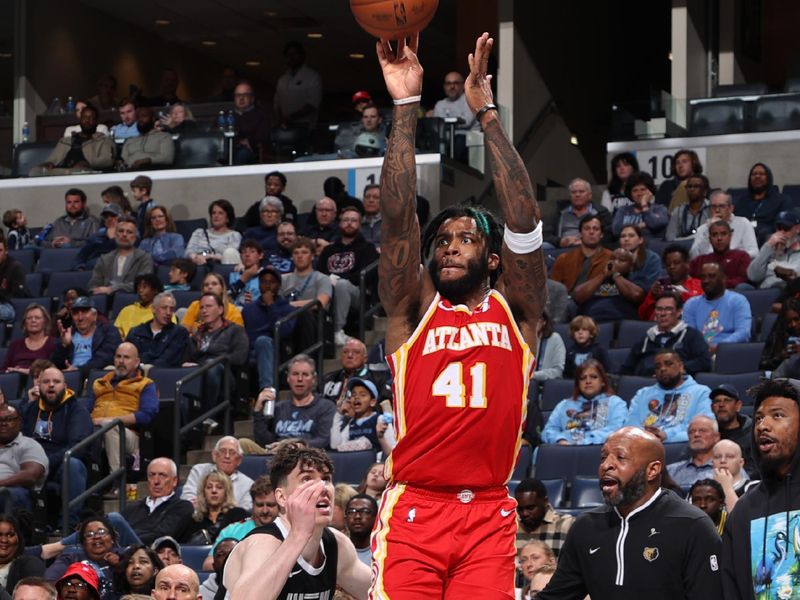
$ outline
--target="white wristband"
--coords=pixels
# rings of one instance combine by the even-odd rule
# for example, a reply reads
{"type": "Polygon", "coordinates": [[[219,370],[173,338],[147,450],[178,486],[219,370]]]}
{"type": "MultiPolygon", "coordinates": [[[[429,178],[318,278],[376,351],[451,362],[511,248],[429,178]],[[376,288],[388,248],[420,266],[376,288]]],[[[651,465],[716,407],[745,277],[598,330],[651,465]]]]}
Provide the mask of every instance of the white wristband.
{"type": "Polygon", "coordinates": [[[402,105],[409,104],[421,101],[421,95],[415,95],[417,96],[412,96],[400,99],[393,100],[394,105],[397,106],[402,105]]]}
{"type": "Polygon", "coordinates": [[[527,254],[535,251],[541,248],[543,242],[542,225],[542,220],[537,225],[532,231],[524,233],[516,233],[509,230],[507,226],[504,229],[503,239],[506,246],[515,254],[527,254]]]}

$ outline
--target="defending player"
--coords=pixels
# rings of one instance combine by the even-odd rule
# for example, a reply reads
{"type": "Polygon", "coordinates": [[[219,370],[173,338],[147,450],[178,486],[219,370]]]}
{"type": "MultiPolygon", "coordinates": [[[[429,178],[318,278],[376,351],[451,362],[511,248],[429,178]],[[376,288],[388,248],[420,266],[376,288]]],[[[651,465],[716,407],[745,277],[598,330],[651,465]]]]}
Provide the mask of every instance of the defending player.
{"type": "Polygon", "coordinates": [[[416,55],[418,39],[398,44],[397,56],[385,39],[376,45],[386,84],[395,104],[393,125],[381,176],[382,230],[379,270],[381,300],[388,316],[386,347],[394,379],[395,419],[398,443],[386,464],[388,486],[372,541],[374,559],[371,598],[397,600],[443,598],[513,599],[515,504],[504,487],[512,472],[520,446],[528,383],[533,371],[538,322],[546,297],[539,211],[525,166],[502,128],[492,96],[487,64],[493,41],[485,32],[477,41],[465,90],[467,101],[484,130],[487,155],[506,227],[504,232],[491,214],[480,207],[449,207],[432,220],[422,240],[422,251],[433,250],[426,270],[419,268],[420,234],[415,211],[416,178],[414,142],[423,71],[416,55]]]}

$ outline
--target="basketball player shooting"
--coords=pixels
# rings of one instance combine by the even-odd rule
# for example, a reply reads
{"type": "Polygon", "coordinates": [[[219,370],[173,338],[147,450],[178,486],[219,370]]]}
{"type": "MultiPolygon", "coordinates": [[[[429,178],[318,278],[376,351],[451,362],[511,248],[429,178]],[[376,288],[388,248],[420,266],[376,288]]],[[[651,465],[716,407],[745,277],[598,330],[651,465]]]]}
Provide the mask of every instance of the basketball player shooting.
{"type": "Polygon", "coordinates": [[[465,85],[466,100],[484,129],[486,152],[506,228],[481,206],[449,206],[432,220],[421,239],[415,211],[416,191],[415,134],[423,74],[417,55],[418,37],[397,44],[396,53],[387,40],[378,41],[376,50],[388,90],[394,101],[393,124],[381,175],[382,223],[379,294],[388,316],[386,347],[393,376],[397,445],[387,461],[386,472],[390,485],[384,493],[379,518],[372,536],[373,576],[370,598],[385,600],[427,600],[431,598],[513,599],[515,503],[506,490],[519,451],[526,410],[527,387],[534,368],[538,323],[546,298],[540,214],[525,166],[503,129],[493,99],[486,65],[494,41],[484,32],[469,59],[470,72],[465,85]],[[428,257],[427,268],[420,268],[421,250],[428,257]]]}

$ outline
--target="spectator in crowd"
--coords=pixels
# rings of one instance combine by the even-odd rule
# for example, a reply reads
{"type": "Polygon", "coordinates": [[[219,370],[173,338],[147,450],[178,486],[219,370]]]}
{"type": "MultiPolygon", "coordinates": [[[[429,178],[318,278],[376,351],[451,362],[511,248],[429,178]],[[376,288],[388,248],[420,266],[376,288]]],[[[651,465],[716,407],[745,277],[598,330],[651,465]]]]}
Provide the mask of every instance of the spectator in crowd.
{"type": "Polygon", "coordinates": [[[114,358],[114,370],[94,381],[88,406],[93,422],[96,426],[102,426],[115,419],[121,420],[125,427],[125,441],[126,457],[119,457],[119,432],[117,428],[110,429],[104,435],[104,444],[109,467],[112,472],[125,464],[121,461],[130,455],[137,456],[139,452],[139,436],[142,430],[149,426],[159,411],[158,393],[154,382],[140,373],[140,361],[137,348],[129,342],[123,342],[117,347],[114,358]]]}
{"type": "Polygon", "coordinates": [[[167,208],[162,206],[153,206],[146,212],[145,219],[144,236],[139,245],[140,249],[150,254],[155,267],[169,264],[174,260],[184,256],[185,250],[185,243],[182,235],[176,232],[175,224],[167,208]]]}
{"type": "Polygon", "coordinates": [[[260,207],[260,224],[254,227],[248,228],[243,235],[243,239],[253,239],[259,242],[265,252],[271,253],[277,251],[277,228],[281,221],[283,216],[283,205],[279,198],[272,196],[266,196],[261,200],[260,207]]]}
{"type": "Polygon", "coordinates": [[[22,316],[22,332],[23,336],[12,340],[9,344],[2,368],[3,372],[16,372],[27,376],[31,365],[36,359],[49,359],[55,350],[58,340],[50,335],[51,319],[49,311],[39,304],[32,303],[27,306],[22,316]]]}
{"type": "Polygon", "coordinates": [[[691,504],[696,506],[710,517],[719,535],[723,532],[728,513],[726,509],[724,490],[718,481],[708,478],[703,478],[693,482],[689,490],[688,497],[691,504]]]}
{"type": "Polygon", "coordinates": [[[709,203],[706,197],[710,187],[708,179],[703,174],[693,174],[688,177],[686,181],[687,202],[679,205],[670,212],[670,219],[666,231],[666,240],[671,241],[693,238],[701,225],[708,222],[710,215],[709,203]]]}
{"type": "Polygon", "coordinates": [[[164,536],[154,541],[151,547],[165,566],[165,567],[174,564],[182,564],[182,549],[180,544],[173,538],[169,536],[164,536]]]}
{"type": "Polygon", "coordinates": [[[240,507],[236,506],[231,481],[225,473],[214,470],[203,476],[197,485],[192,523],[185,533],[184,542],[193,545],[208,545],[215,542],[221,529],[233,523],[240,521],[248,516],[248,511],[240,507]]]}
{"type": "Polygon", "coordinates": [[[359,560],[367,566],[371,568],[372,553],[370,543],[371,533],[378,514],[378,504],[374,497],[365,494],[356,494],[347,504],[345,511],[345,518],[347,526],[348,535],[355,549],[359,560]]]}
{"type": "Polygon", "coordinates": [[[156,200],[151,197],[153,183],[151,178],[144,175],[139,175],[130,182],[131,193],[133,197],[138,203],[135,216],[140,237],[144,237],[144,232],[147,225],[148,225],[147,214],[149,210],[156,206],[156,200]]]}
{"type": "MultiPolygon", "coordinates": [[[[22,433],[22,420],[20,412],[14,406],[3,403],[0,407],[0,484],[6,491],[0,496],[5,504],[9,498],[14,507],[31,510],[32,506],[30,491],[42,487],[47,476],[49,463],[46,453],[38,442],[22,433]]],[[[0,519],[0,534],[3,527],[0,519]]],[[[24,546],[24,542],[20,542],[20,547],[24,546]]]]}
{"type": "Polygon", "coordinates": [[[759,370],[776,372],[777,377],[785,376],[788,366],[788,361],[794,357],[800,350],[800,300],[796,298],[789,298],[782,305],[779,315],[767,337],[765,345],[761,355],[759,366],[759,370]]]}
{"type": "Polygon", "coordinates": [[[59,600],[100,600],[100,591],[98,574],[92,566],[81,562],[70,564],[62,578],[55,582],[55,587],[57,591],[59,600]]]}
{"type": "Polygon", "coordinates": [[[298,42],[290,41],[285,45],[283,53],[288,69],[277,81],[274,99],[274,109],[277,125],[285,129],[303,128],[310,133],[315,127],[322,96],[322,83],[319,74],[305,64],[306,54],[304,47],[298,42]]]}
{"type": "MultiPolygon", "coordinates": [[[[274,357],[276,352],[280,353],[281,348],[276,346],[273,337],[276,323],[294,310],[287,300],[279,295],[281,284],[281,275],[270,267],[263,267],[256,278],[259,290],[250,303],[244,306],[242,313],[250,346],[250,360],[255,360],[257,369],[259,390],[275,387],[274,375],[275,367],[274,357]]],[[[294,329],[294,319],[284,323],[280,329],[281,340],[285,342],[289,339],[294,329]]]]}
{"type": "Polygon", "coordinates": [[[190,336],[190,341],[186,348],[184,367],[194,367],[223,356],[228,356],[228,364],[216,364],[208,370],[204,378],[202,405],[202,412],[208,411],[223,400],[224,374],[226,370],[232,375],[228,378],[231,385],[234,380],[231,372],[240,368],[246,364],[249,351],[247,335],[243,327],[225,319],[225,305],[221,296],[213,292],[204,292],[199,299],[199,310],[202,325],[190,336]]]}
{"type": "MultiPolygon", "coordinates": [[[[56,368],[49,368],[42,372],[38,382],[39,392],[38,402],[28,402],[21,405],[22,433],[38,442],[45,451],[48,461],[48,481],[54,483],[60,490],[64,465],[63,459],[65,452],[90,435],[93,431],[92,420],[84,405],[78,402],[74,391],[66,387],[63,373],[56,368]]],[[[87,470],[84,462],[88,457],[90,448],[86,447],[71,454],[66,467],[69,472],[69,489],[60,491],[71,500],[76,498],[86,490],[87,470]]],[[[70,524],[78,524],[81,504],[70,510],[70,524]]]]}
{"type": "Polygon", "coordinates": [[[626,402],[614,394],[607,374],[601,363],[594,359],[587,359],[577,369],[575,375],[575,383],[572,397],[559,402],[548,419],[542,434],[542,441],[549,444],[572,445],[584,445],[603,444],[611,433],[617,430],[625,423],[627,416],[626,402]]]}
{"type": "Polygon", "coordinates": [[[585,512],[571,528],[559,558],[557,570],[545,589],[538,594],[538,599],[582,598],[588,593],[592,598],[625,597],[722,599],[717,558],[721,550],[721,541],[712,523],[702,511],[661,487],[664,458],[663,446],[656,437],[636,428],[623,428],[609,437],[601,452],[598,474],[606,509],[585,512]],[[615,554],[614,542],[620,540],[615,554]],[[662,560],[667,555],[673,560],[662,560]]]}
{"type": "Polygon", "coordinates": [[[709,396],[709,388],[696,382],[691,376],[686,374],[682,359],[675,349],[665,348],[657,352],[654,361],[656,384],[638,390],[631,401],[626,425],[642,428],[655,436],[664,443],[683,442],[688,441],[687,426],[696,415],[704,415],[713,419],[709,396]]]}
{"type": "Polygon", "coordinates": [[[105,294],[109,295],[119,292],[133,292],[136,279],[139,275],[152,274],[154,270],[152,259],[148,253],[134,246],[137,237],[136,222],[133,217],[124,216],[118,220],[115,233],[116,249],[100,257],[94,267],[88,285],[93,294],[105,294]]]}
{"type": "MultiPolygon", "coordinates": [[[[24,595],[16,588],[27,585],[44,583],[45,566],[40,559],[25,552],[25,527],[18,517],[11,514],[0,514],[0,535],[4,540],[2,556],[0,554],[0,567],[4,572],[3,582],[0,586],[0,593],[6,598],[11,598],[11,592],[14,598],[20,598],[24,595]]],[[[46,600],[54,600],[55,593],[52,598],[46,600]]]]}
{"type": "Polygon", "coordinates": [[[114,324],[120,332],[121,338],[125,338],[132,329],[153,319],[153,303],[155,296],[163,291],[163,285],[158,277],[152,273],[137,276],[134,281],[134,286],[137,296],[137,300],[121,309],[116,318],[114,324]]]}
{"type": "Polygon", "coordinates": [[[24,212],[19,209],[8,209],[3,214],[3,225],[9,229],[5,237],[7,246],[9,250],[16,250],[24,248],[30,245],[32,241],[32,237],[27,226],[27,218],[24,212]]]}
{"type": "Polygon", "coordinates": [[[570,307],[569,295],[565,286],[561,283],[548,278],[545,283],[547,288],[547,300],[545,307],[552,319],[553,323],[563,323],[567,321],[570,310],[575,307],[570,307]]]}
{"type": "MultiPolygon", "coordinates": [[[[347,339],[344,329],[350,309],[360,307],[360,272],[379,258],[375,246],[366,241],[360,232],[361,214],[356,208],[346,208],[341,211],[339,218],[339,238],[323,249],[318,258],[318,270],[325,275],[330,275],[333,284],[335,313],[334,318],[334,340],[337,345],[344,345],[347,339]]],[[[373,287],[376,281],[376,271],[372,271],[366,278],[366,286],[373,287]]]]}
{"type": "MultiPolygon", "coordinates": [[[[31,365],[28,375],[28,380],[30,384],[26,394],[28,401],[34,403],[38,402],[40,393],[39,388],[39,381],[42,373],[47,369],[55,366],[50,360],[44,359],[36,359],[31,365]]],[[[2,397],[1,390],[0,391],[0,397],[2,397]]]]}
{"type": "Polygon", "coordinates": [[[92,270],[100,256],[113,251],[116,247],[116,225],[122,213],[120,206],[114,203],[104,204],[101,212],[102,226],[92,235],[80,249],[72,267],[75,270],[92,270]]]}
{"type": "Polygon", "coordinates": [[[278,508],[273,488],[268,475],[261,475],[252,485],[249,491],[250,500],[252,505],[252,516],[227,526],[221,530],[217,539],[203,563],[203,570],[208,571],[212,569],[215,550],[225,539],[232,539],[238,541],[246,537],[249,532],[256,528],[272,523],[278,517],[278,508]]]}
{"type": "Polygon", "coordinates": [[[612,226],[613,235],[617,238],[624,226],[631,225],[639,229],[644,237],[663,239],[669,220],[669,214],[664,206],[654,203],[655,185],[651,176],[645,172],[636,172],[629,177],[625,188],[627,196],[621,196],[629,203],[618,208],[614,214],[612,226]]]}
{"type": "Polygon", "coordinates": [[[700,280],[689,275],[689,254],[685,247],[678,244],[673,244],[666,247],[662,253],[662,258],[665,269],[667,275],[656,280],[651,287],[638,309],[639,317],[643,320],[653,320],[655,301],[666,292],[677,292],[685,304],[689,298],[703,293],[700,280]]]}
{"type": "Polygon", "coordinates": [[[703,173],[703,168],[696,151],[683,149],[676,152],[673,157],[671,170],[673,177],[662,182],[656,195],[656,202],[666,207],[670,215],[678,206],[688,203],[688,193],[686,187],[687,180],[690,175],[698,175],[703,173]]]}
{"type": "MultiPolygon", "coordinates": [[[[521,591],[520,600],[535,600],[534,592],[533,579],[540,568],[546,566],[555,567],[556,563],[556,559],[552,550],[545,542],[538,540],[533,540],[524,544],[518,551],[518,559],[519,569],[525,580],[525,584],[521,591]]],[[[541,586],[535,589],[541,590],[545,586],[541,586]]]]}
{"type": "Polygon", "coordinates": [[[380,185],[376,184],[369,184],[364,187],[363,197],[364,213],[361,226],[361,232],[365,239],[376,247],[380,252],[380,235],[381,223],[380,200],[380,185]]]}
{"type": "Polygon", "coordinates": [[[162,131],[174,135],[179,135],[198,132],[199,128],[192,112],[186,104],[182,102],[176,102],[170,106],[166,114],[156,123],[156,127],[162,131]]]}
{"type": "MultiPolygon", "coordinates": [[[[74,134],[81,134],[82,132],[80,121],[83,110],[87,105],[87,102],[78,99],[75,103],[74,114],[76,119],[78,119],[78,124],[69,126],[66,127],[61,137],[71,139],[74,134]]],[[[109,135],[108,127],[104,124],[98,123],[96,131],[105,135],[109,135]]],[[[98,108],[96,104],[92,102],[93,107],[98,108]]]]}
{"type": "Polygon", "coordinates": [[[542,312],[539,321],[538,334],[540,338],[536,369],[534,373],[534,379],[538,381],[561,378],[565,367],[566,351],[564,342],[559,333],[554,331],[550,315],[545,308],[542,312]]]}
{"type": "Polygon", "coordinates": [[[739,499],[755,482],[751,482],[749,475],[744,467],[744,460],[741,447],[736,443],[730,440],[722,439],[714,447],[712,457],[714,469],[714,479],[722,486],[724,503],[729,513],[733,508],[739,499]]]}
{"type": "Polygon", "coordinates": [[[602,225],[602,242],[606,244],[611,243],[611,216],[608,210],[601,206],[595,206],[592,202],[592,189],[588,181],[577,177],[569,183],[570,199],[570,205],[560,211],[558,220],[552,221],[553,225],[549,232],[545,234],[545,240],[556,248],[576,247],[582,245],[582,241],[580,233],[580,224],[586,215],[596,215],[602,225]]]}
{"type": "MultiPolygon", "coordinates": [[[[74,325],[71,313],[71,308],[74,301],[80,297],[88,297],[88,293],[85,289],[78,287],[69,287],[64,291],[61,304],[58,310],[53,313],[53,322],[51,328],[51,335],[60,336],[59,324],[65,329],[74,325]]],[[[107,323],[108,319],[101,315],[98,315],[98,319],[102,322],[107,323]]]]}
{"type": "Polygon", "coordinates": [[[64,327],[59,321],[60,342],[53,353],[52,360],[59,369],[66,370],[80,370],[84,378],[93,369],[102,369],[112,364],[115,352],[121,340],[118,330],[108,322],[98,322],[98,313],[90,298],[82,296],[73,301],[69,310],[73,323],[72,327],[64,327]]]}
{"type": "Polygon", "coordinates": [[[292,247],[298,238],[295,224],[290,221],[283,221],[277,227],[277,250],[266,255],[266,262],[282,275],[291,273],[294,267],[292,259],[292,247]]]}
{"type": "MultiPolygon", "coordinates": [[[[330,431],[335,411],[335,405],[314,392],[317,381],[315,360],[304,354],[298,354],[289,361],[287,378],[291,399],[278,401],[274,408],[274,417],[268,417],[263,414],[264,399],[259,398],[254,409],[254,433],[256,449],[266,447],[270,449],[275,448],[275,443],[288,438],[299,438],[306,441],[308,445],[317,448],[328,448],[330,441],[330,431]]],[[[251,446],[245,446],[246,451],[250,453],[251,446]]]]}
{"type": "Polygon", "coordinates": [[[264,258],[264,252],[261,244],[256,239],[248,238],[243,240],[239,250],[242,262],[229,274],[229,291],[234,303],[240,309],[257,299],[259,295],[259,275],[261,271],[264,258]]]}
{"type": "Polygon", "coordinates": [[[355,488],[348,484],[339,483],[335,486],[333,516],[331,523],[331,527],[346,534],[345,510],[347,503],[351,498],[359,493],[355,488]]]}
{"type": "Polygon", "coordinates": [[[170,292],[161,292],[154,297],[151,304],[152,318],[130,329],[125,339],[136,347],[143,365],[158,367],[174,368],[180,366],[184,350],[188,342],[189,334],[185,328],[175,323],[176,300],[170,292]]]}
{"type": "Polygon", "coordinates": [[[313,214],[314,222],[307,223],[300,234],[315,241],[316,253],[319,254],[323,248],[332,242],[338,233],[339,229],[336,220],[337,212],[336,201],[326,196],[315,202],[313,214]]]}
{"type": "Polygon", "coordinates": [[[62,175],[79,172],[110,169],[114,165],[115,149],[113,140],[97,130],[98,126],[98,112],[94,106],[86,105],[80,115],[80,131],[60,139],[43,164],[31,169],[30,176],[43,175],[62,175]]]}
{"type": "MultiPolygon", "coordinates": [[[[323,195],[332,199],[336,203],[337,211],[341,212],[344,208],[351,207],[356,207],[363,216],[363,203],[358,199],[348,193],[345,184],[339,177],[332,176],[325,179],[323,183],[323,195]]],[[[309,216],[309,221],[313,221],[316,217],[316,213],[309,216]]]]}
{"type": "Polygon", "coordinates": [[[136,105],[130,98],[124,98],[117,103],[118,112],[121,122],[115,125],[111,129],[111,136],[116,140],[123,140],[140,135],[136,115],[136,105]]]}
{"type": "Polygon", "coordinates": [[[118,105],[120,99],[116,97],[117,87],[117,80],[112,74],[107,74],[102,76],[97,80],[96,87],[97,94],[89,99],[89,103],[93,104],[103,110],[114,110],[118,105]]]}
{"type": "Polygon", "coordinates": [[[11,298],[24,298],[30,295],[25,286],[25,275],[21,263],[9,255],[8,248],[5,240],[0,234],[0,320],[5,322],[14,321],[15,315],[15,310],[11,302],[11,298]]]}
{"type": "Polygon", "coordinates": [[[717,221],[723,221],[729,223],[732,233],[730,248],[745,251],[751,258],[755,258],[759,250],[753,226],[747,218],[733,215],[733,203],[731,195],[720,189],[715,189],[709,194],[710,217],[709,221],[698,228],[690,252],[692,258],[705,254],[711,253],[713,249],[709,239],[709,227],[717,221]]]}
{"type": "Polygon", "coordinates": [[[449,72],[444,76],[443,87],[446,97],[436,102],[431,116],[438,118],[460,118],[464,123],[457,123],[457,129],[465,130],[474,129],[478,129],[478,124],[473,113],[468,106],[464,94],[464,78],[459,72],[449,72]]]}
{"type": "Polygon", "coordinates": [[[121,210],[120,215],[123,214],[129,215],[134,213],[133,209],[129,201],[122,188],[116,184],[101,191],[101,200],[104,206],[111,204],[116,204],[121,210]]]}
{"type": "Polygon", "coordinates": [[[221,262],[223,264],[237,264],[241,262],[239,252],[242,237],[240,233],[231,228],[235,220],[235,214],[233,206],[228,200],[220,199],[209,204],[210,228],[199,228],[194,231],[186,247],[185,256],[191,259],[197,265],[204,265],[211,261],[221,262]]]}
{"type": "MultiPolygon", "coordinates": [[[[218,593],[222,595],[226,594],[227,590],[222,583],[225,565],[230,554],[238,541],[230,538],[224,538],[220,535],[212,549],[213,556],[210,567],[213,573],[207,577],[200,587],[200,595],[203,600],[213,600],[218,593]]],[[[193,576],[196,573],[191,572],[193,576]]]]}
{"type": "Polygon", "coordinates": [[[793,210],[780,212],[775,219],[775,232],[770,235],[748,267],[747,274],[748,279],[761,288],[780,287],[786,287],[787,283],[795,278],[800,267],[800,215],[793,210]]]}
{"type": "Polygon", "coordinates": [[[701,332],[708,345],[711,355],[716,354],[717,346],[721,343],[729,343],[746,342],[750,340],[752,318],[750,305],[745,297],[737,292],[725,288],[725,273],[718,263],[706,263],[701,267],[700,278],[704,294],[689,299],[685,304],[683,317],[686,324],[701,332]]]}
{"type": "Polygon", "coordinates": [[[580,246],[570,251],[559,255],[552,268],[550,278],[563,284],[572,297],[577,288],[600,276],[604,276],[614,256],[611,251],[602,246],[603,230],[602,220],[596,215],[588,214],[581,218],[579,225],[580,246]],[[584,268],[584,263],[588,261],[588,269],[584,268]]]}
{"type": "Polygon", "coordinates": [[[346,592],[358,598],[367,598],[370,581],[370,569],[358,560],[352,544],[342,533],[330,528],[334,490],[331,480],[333,465],[322,450],[294,445],[284,445],[277,453],[271,466],[271,477],[280,509],[280,519],[240,542],[229,556],[224,572],[224,583],[232,598],[239,598],[249,586],[260,586],[259,591],[270,597],[283,597],[296,593],[303,596],[307,590],[321,597],[333,598],[337,582],[346,592]],[[319,566],[314,571],[314,575],[305,570],[305,576],[288,582],[292,565],[298,560],[319,566]],[[317,487],[305,501],[296,490],[309,489],[310,484],[317,487]],[[278,557],[283,557],[286,567],[278,573],[276,566],[278,557]],[[325,556],[338,556],[336,564],[325,565],[325,556]],[[328,507],[323,511],[315,510],[315,505],[328,507]],[[302,505],[303,510],[294,510],[297,505],[302,505]]]}
{"type": "Polygon", "coordinates": [[[160,107],[182,102],[182,100],[178,97],[177,92],[179,84],[179,76],[177,70],[171,67],[167,67],[162,69],[158,96],[148,97],[141,97],[141,103],[145,106],[160,107]]]}
{"type": "Polygon", "coordinates": [[[322,387],[322,397],[340,407],[347,396],[347,382],[351,377],[368,378],[379,388],[382,382],[374,381],[368,368],[367,361],[367,348],[365,344],[356,338],[349,338],[340,351],[340,360],[341,368],[325,374],[322,387]]]}
{"type": "MultiPolygon", "coordinates": [[[[264,178],[265,186],[265,196],[271,196],[279,198],[283,205],[283,209],[284,219],[297,224],[297,209],[292,200],[284,194],[288,181],[285,174],[279,171],[273,171],[266,174],[264,178]]],[[[261,199],[251,205],[242,219],[244,227],[248,228],[260,225],[260,219],[261,199]]]]}
{"type": "Polygon", "coordinates": [[[172,165],[174,158],[174,144],[170,134],[155,129],[155,124],[153,110],[148,107],[138,107],[137,112],[137,127],[140,135],[126,139],[121,150],[121,157],[123,165],[130,170],[147,169],[152,167],[172,165]]]}
{"type": "Polygon", "coordinates": [[[351,99],[351,103],[354,111],[352,115],[355,120],[356,116],[359,119],[348,122],[339,123],[336,132],[336,137],[333,144],[337,147],[352,147],[355,140],[361,130],[361,118],[364,108],[369,105],[374,105],[373,100],[368,92],[362,90],[354,93],[351,99]]]}
{"type": "Polygon", "coordinates": [[[331,429],[331,447],[339,451],[373,450],[377,452],[382,451],[384,456],[388,456],[396,444],[396,438],[393,426],[376,411],[378,392],[376,385],[369,379],[354,377],[347,380],[346,388],[349,393],[346,398],[338,405],[331,429]]]}
{"type": "Polygon", "coordinates": [[[156,575],[165,567],[154,551],[144,543],[130,546],[123,551],[120,561],[114,575],[114,590],[120,596],[131,594],[150,596],[154,588],[156,575]]]}
{"type": "Polygon", "coordinates": [[[195,264],[189,258],[178,258],[170,262],[170,268],[168,272],[168,284],[164,286],[165,291],[189,291],[191,288],[191,282],[193,281],[197,271],[195,264]]]}
{"type": "MultiPolygon", "coordinates": [[[[228,301],[228,296],[227,287],[224,278],[220,273],[212,272],[207,274],[203,280],[201,288],[202,293],[212,293],[218,295],[222,300],[225,308],[224,317],[225,320],[236,324],[243,327],[244,323],[241,310],[232,303],[228,301]]],[[[200,300],[195,300],[189,306],[181,322],[182,326],[191,332],[196,332],[203,322],[200,312],[200,300]]]]}
{"type": "Polygon", "coordinates": [[[196,504],[198,486],[203,478],[209,473],[215,470],[223,473],[229,477],[232,487],[234,505],[250,510],[253,506],[250,491],[254,481],[238,469],[241,464],[243,456],[243,450],[238,440],[232,436],[224,436],[217,441],[212,452],[212,463],[199,463],[192,466],[183,487],[181,498],[196,504]]]}
{"type": "Polygon", "coordinates": [[[596,359],[605,369],[609,364],[609,358],[605,348],[598,342],[599,328],[591,317],[583,316],[577,316],[570,322],[569,331],[569,339],[566,344],[566,356],[563,377],[568,378],[574,378],[577,369],[588,359],[596,359]]]}
{"type": "Polygon", "coordinates": [[[564,513],[557,513],[550,503],[545,486],[540,480],[532,478],[525,478],[518,484],[514,493],[517,504],[518,525],[516,540],[516,545],[519,549],[531,540],[540,540],[548,544],[558,558],[568,531],[575,521],[574,516],[564,513]]]}
{"type": "Polygon", "coordinates": [[[714,468],[712,463],[713,453],[713,448],[720,438],[716,419],[703,415],[697,415],[690,420],[687,430],[688,442],[687,441],[688,458],[668,465],[667,470],[675,483],[685,489],[699,479],[711,478],[714,474],[714,468]]]}
{"type": "Polygon", "coordinates": [[[762,476],[762,483],[740,498],[734,511],[729,515],[723,535],[721,568],[724,598],[748,598],[765,593],[774,585],[776,596],[792,594],[792,577],[795,561],[783,561],[793,540],[788,535],[800,505],[800,496],[797,492],[798,473],[797,444],[800,437],[800,390],[794,380],[772,380],[763,382],[754,390],[755,402],[753,441],[755,458],[762,476]]]}
{"type": "Polygon", "coordinates": [[[750,477],[757,477],[758,473],[753,457],[752,448],[752,441],[753,421],[748,415],[742,414],[742,403],[739,393],[735,387],[727,383],[723,383],[715,386],[710,393],[711,407],[717,421],[721,440],[726,440],[734,442],[741,448],[741,453],[745,460],[745,468],[750,477]]]}
{"type": "Polygon", "coordinates": [[[371,103],[364,107],[358,129],[350,132],[346,135],[337,135],[334,145],[340,158],[354,158],[368,156],[379,156],[385,153],[387,139],[382,117],[377,106],[371,103]],[[367,146],[367,151],[359,146],[367,146]]]}
{"type": "Polygon", "coordinates": [[[772,171],[765,164],[758,162],[750,169],[748,177],[747,192],[737,197],[734,206],[735,214],[755,223],[755,232],[758,243],[761,247],[776,230],[776,219],[782,211],[791,211],[793,207],[791,200],[779,192],[777,187],[774,183],[772,171]]]}
{"type": "Polygon", "coordinates": [[[291,248],[294,267],[293,271],[282,276],[281,295],[287,299],[295,307],[300,307],[314,300],[318,300],[326,308],[332,295],[332,285],[330,279],[313,268],[313,262],[315,246],[312,240],[300,236],[293,244],[291,248]]]}
{"type": "Polygon", "coordinates": [[[688,325],[683,319],[683,302],[679,293],[675,291],[664,291],[655,304],[655,324],[647,330],[642,339],[633,344],[620,370],[622,374],[650,377],[654,375],[655,369],[654,359],[658,351],[663,348],[673,349],[681,358],[685,369],[690,375],[711,370],[711,359],[708,346],[701,333],[688,325]]]}
{"type": "Polygon", "coordinates": [[[19,580],[13,588],[12,600],[56,600],[57,594],[55,588],[52,584],[40,577],[32,576],[28,576],[19,580]]]}
{"type": "Polygon", "coordinates": [[[369,495],[380,502],[382,496],[388,484],[384,474],[385,470],[385,465],[379,461],[370,466],[360,484],[357,488],[357,492],[369,495]]]}
{"type": "Polygon", "coordinates": [[[266,111],[256,105],[256,99],[253,86],[249,81],[241,81],[235,85],[233,96],[235,138],[234,136],[234,165],[254,164],[260,162],[263,153],[267,152],[270,139],[270,116],[266,111]]]}
{"type": "Polygon", "coordinates": [[[147,470],[148,493],[145,499],[127,503],[122,515],[132,531],[144,544],[151,544],[161,536],[170,536],[176,539],[182,539],[185,531],[190,524],[193,507],[190,502],[181,499],[174,493],[178,483],[178,468],[172,460],[163,457],[152,460],[149,464],[147,470]]]}
{"type": "Polygon", "coordinates": [[[709,235],[713,252],[693,258],[690,264],[690,272],[693,277],[698,277],[704,263],[718,263],[726,275],[726,288],[733,289],[739,287],[751,287],[747,282],[747,273],[751,258],[745,251],[732,249],[731,245],[732,231],[728,222],[720,220],[709,226],[709,235]]]}
{"type": "Polygon", "coordinates": [[[601,199],[601,205],[611,213],[612,218],[616,218],[616,214],[619,209],[632,204],[627,187],[629,178],[635,173],[639,173],[639,164],[634,154],[630,152],[624,152],[614,156],[611,161],[610,169],[611,175],[607,188],[603,193],[601,199]]]}
{"type": "Polygon", "coordinates": [[[87,201],[86,193],[77,188],[69,188],[65,194],[65,202],[66,214],[56,219],[49,228],[45,226],[46,233],[41,244],[43,248],[81,247],[101,227],[98,219],[90,214],[86,205],[87,201]]]}
{"type": "Polygon", "coordinates": [[[556,570],[555,564],[548,564],[538,568],[533,574],[528,587],[529,592],[529,596],[525,597],[523,594],[522,600],[533,600],[538,598],[538,594],[546,588],[553,576],[556,570]]]}

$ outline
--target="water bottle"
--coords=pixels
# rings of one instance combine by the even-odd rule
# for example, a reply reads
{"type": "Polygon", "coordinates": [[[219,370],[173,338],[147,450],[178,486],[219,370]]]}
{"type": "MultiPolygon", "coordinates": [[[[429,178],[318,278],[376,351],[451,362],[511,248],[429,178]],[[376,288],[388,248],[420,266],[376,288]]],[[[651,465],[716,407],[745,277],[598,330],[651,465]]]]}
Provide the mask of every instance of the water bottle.
{"type": "Polygon", "coordinates": [[[235,121],[233,110],[229,110],[227,116],[226,125],[226,129],[228,133],[234,133],[235,121]]]}
{"type": "Polygon", "coordinates": [[[49,223],[44,226],[40,232],[36,235],[35,240],[36,245],[41,245],[44,241],[48,234],[49,234],[53,227],[53,223],[49,223]]]}
{"type": "Polygon", "coordinates": [[[27,121],[26,120],[23,124],[22,131],[22,142],[28,142],[30,137],[30,130],[29,125],[27,121]]]}
{"type": "Polygon", "coordinates": [[[220,110],[219,113],[217,120],[217,126],[220,132],[224,134],[226,127],[226,119],[225,114],[223,110],[220,110]]]}
{"type": "Polygon", "coordinates": [[[74,113],[75,109],[75,103],[73,99],[73,97],[69,96],[67,100],[66,107],[66,111],[69,115],[70,114],[74,113]]]}

